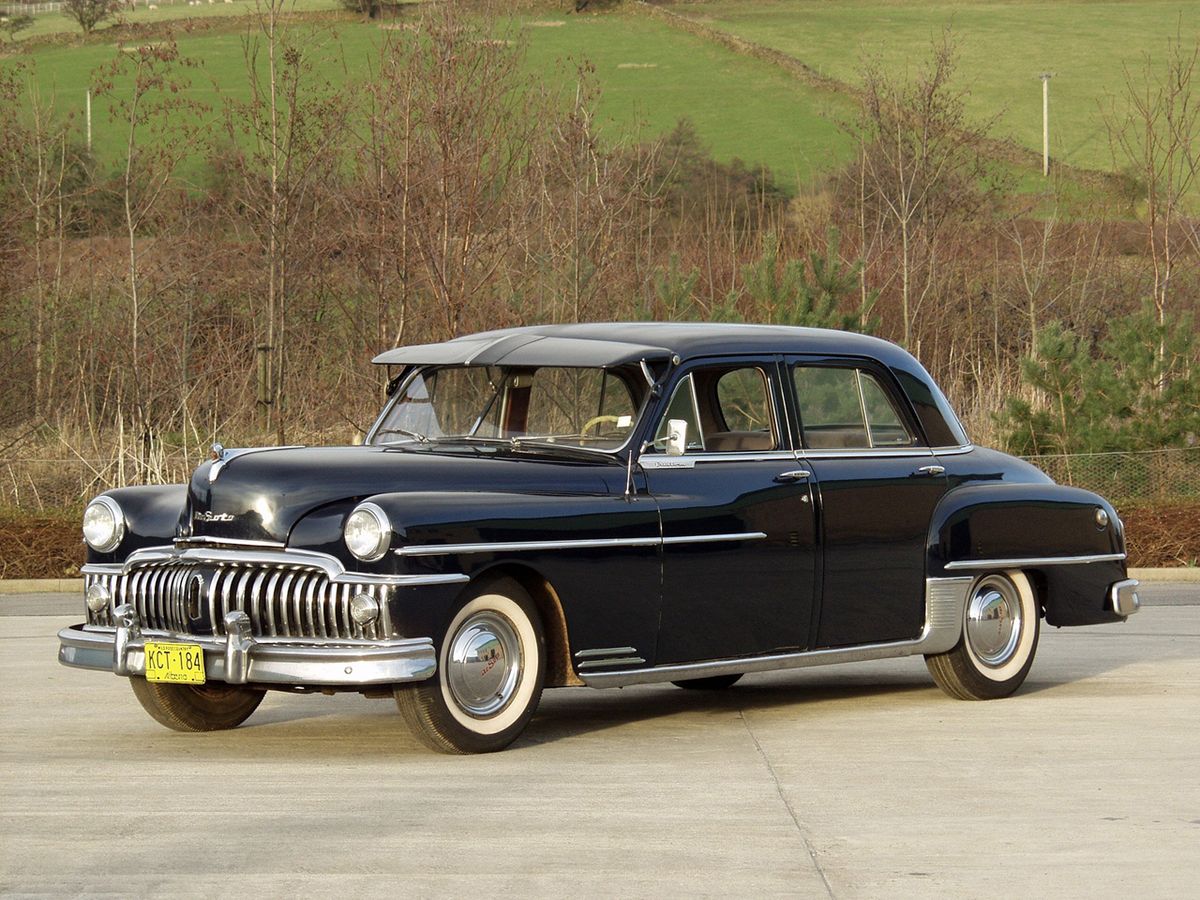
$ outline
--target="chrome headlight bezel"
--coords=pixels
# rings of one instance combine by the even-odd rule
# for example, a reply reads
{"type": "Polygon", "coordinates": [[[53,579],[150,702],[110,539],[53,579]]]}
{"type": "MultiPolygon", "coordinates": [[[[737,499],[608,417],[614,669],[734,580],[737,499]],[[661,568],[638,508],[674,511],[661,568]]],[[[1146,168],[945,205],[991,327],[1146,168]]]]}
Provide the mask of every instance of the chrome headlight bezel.
{"type": "Polygon", "coordinates": [[[82,522],[84,540],[91,549],[100,553],[112,552],[123,541],[126,531],[126,521],[120,505],[109,496],[101,496],[93,499],[85,509],[82,522]],[[106,530],[97,533],[93,528],[93,533],[89,536],[89,519],[106,530]],[[104,526],[102,517],[107,517],[108,525],[104,526]]]}
{"type": "Polygon", "coordinates": [[[368,501],[361,503],[349,514],[343,528],[343,539],[350,553],[357,559],[367,562],[372,562],[383,558],[390,546],[392,534],[391,524],[386,512],[376,504],[368,501]],[[373,535],[373,540],[358,540],[359,536],[373,535]]]}

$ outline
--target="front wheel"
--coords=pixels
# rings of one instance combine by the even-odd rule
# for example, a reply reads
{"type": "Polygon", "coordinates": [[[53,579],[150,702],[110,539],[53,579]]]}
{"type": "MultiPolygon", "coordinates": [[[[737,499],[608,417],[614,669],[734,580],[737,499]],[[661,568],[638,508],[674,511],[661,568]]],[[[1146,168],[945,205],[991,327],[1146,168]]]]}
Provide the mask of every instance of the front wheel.
{"type": "Polygon", "coordinates": [[[189,732],[203,732],[230,729],[240,725],[257,709],[266,693],[262,690],[220,683],[195,686],[149,682],[143,677],[133,676],[130,680],[133,692],[145,710],[159,723],[176,731],[189,732]]]}
{"type": "Polygon", "coordinates": [[[936,683],[947,693],[959,699],[972,700],[996,699],[1012,695],[1024,681],[1032,665],[1039,637],[1040,613],[1038,602],[1028,578],[1020,571],[986,573],[972,584],[965,607],[962,634],[957,645],[948,652],[926,657],[927,666],[936,683]]]}
{"type": "Polygon", "coordinates": [[[507,578],[490,582],[462,605],[448,627],[439,652],[437,676],[425,683],[396,687],[395,697],[400,713],[415,736],[432,749],[448,753],[478,753],[502,750],[518,737],[532,717],[540,699],[545,677],[545,644],[540,619],[531,598],[517,582],[507,578]]]}

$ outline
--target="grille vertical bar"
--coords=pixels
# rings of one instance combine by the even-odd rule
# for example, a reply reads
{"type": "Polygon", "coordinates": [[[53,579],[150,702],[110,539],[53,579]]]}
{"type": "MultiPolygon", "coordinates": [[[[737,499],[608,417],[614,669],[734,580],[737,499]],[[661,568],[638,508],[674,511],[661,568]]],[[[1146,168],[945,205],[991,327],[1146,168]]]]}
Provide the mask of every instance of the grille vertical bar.
{"type": "Polygon", "coordinates": [[[383,585],[333,584],[322,571],[294,565],[269,566],[236,564],[211,566],[190,562],[186,563],[153,563],[124,574],[85,574],[85,588],[100,583],[113,595],[109,607],[95,614],[87,609],[87,623],[94,626],[111,627],[113,623],[112,609],[121,604],[132,604],[142,625],[147,629],[185,634],[209,632],[202,620],[208,618],[212,635],[225,635],[224,616],[233,610],[247,612],[254,636],[331,639],[378,639],[388,635],[386,606],[391,590],[383,585]],[[353,621],[350,612],[351,599],[361,591],[377,599],[384,611],[379,621],[364,628],[353,621]],[[195,590],[195,575],[205,578],[205,591],[199,598],[199,622],[193,623],[188,611],[188,589],[195,590]]]}

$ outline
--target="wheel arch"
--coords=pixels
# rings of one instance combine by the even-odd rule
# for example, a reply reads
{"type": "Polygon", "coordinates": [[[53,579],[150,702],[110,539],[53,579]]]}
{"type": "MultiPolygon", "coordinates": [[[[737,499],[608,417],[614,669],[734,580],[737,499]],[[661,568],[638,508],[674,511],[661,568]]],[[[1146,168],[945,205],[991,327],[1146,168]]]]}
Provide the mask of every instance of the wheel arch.
{"type": "Polygon", "coordinates": [[[540,616],[546,644],[546,687],[583,686],[572,665],[569,631],[561,599],[553,584],[541,573],[531,566],[509,561],[490,566],[475,575],[469,588],[477,588],[491,580],[506,577],[516,581],[531,597],[540,616]]]}

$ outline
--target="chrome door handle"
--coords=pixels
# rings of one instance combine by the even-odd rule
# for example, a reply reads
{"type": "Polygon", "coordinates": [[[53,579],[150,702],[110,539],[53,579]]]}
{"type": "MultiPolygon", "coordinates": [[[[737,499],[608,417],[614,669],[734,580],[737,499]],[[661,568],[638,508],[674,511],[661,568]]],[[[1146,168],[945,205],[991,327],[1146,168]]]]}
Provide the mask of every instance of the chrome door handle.
{"type": "Polygon", "coordinates": [[[777,482],[791,482],[804,480],[809,478],[811,474],[810,470],[799,469],[783,472],[775,476],[774,480],[777,482]]]}
{"type": "Polygon", "coordinates": [[[938,465],[929,465],[918,468],[914,474],[921,475],[937,476],[943,474],[945,471],[945,467],[938,465]]]}

